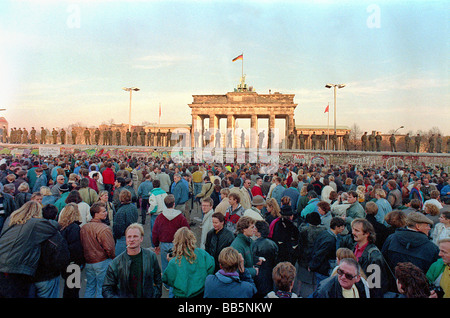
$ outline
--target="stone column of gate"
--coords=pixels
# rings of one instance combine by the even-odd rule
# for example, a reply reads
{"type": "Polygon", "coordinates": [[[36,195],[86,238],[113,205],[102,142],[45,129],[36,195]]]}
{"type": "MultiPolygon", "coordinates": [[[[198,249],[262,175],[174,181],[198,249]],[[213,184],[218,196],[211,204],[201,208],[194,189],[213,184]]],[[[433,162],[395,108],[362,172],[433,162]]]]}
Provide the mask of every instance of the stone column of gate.
{"type": "Polygon", "coordinates": [[[204,141],[205,125],[204,121],[205,117],[202,115],[200,115],[200,127],[199,144],[202,149],[205,145],[204,146],[205,139],[204,141]]]}
{"type": "MultiPolygon", "coordinates": [[[[198,146],[201,147],[202,139],[201,140],[201,135],[202,131],[200,129],[199,131],[198,123],[198,119],[200,119],[202,120],[199,115],[195,114],[192,114],[192,118],[191,135],[191,147],[195,147],[195,131],[197,130],[200,134],[200,136],[198,142],[198,146]]],[[[200,128],[203,129],[203,123],[200,128]]]]}
{"type": "Polygon", "coordinates": [[[258,117],[256,114],[252,114],[251,117],[251,129],[250,134],[249,147],[255,149],[257,144],[256,142],[257,140],[257,133],[258,125],[257,123],[258,117]]]}
{"type": "MultiPolygon", "coordinates": [[[[290,134],[294,132],[294,127],[295,127],[294,123],[294,119],[293,114],[288,114],[286,117],[286,122],[287,138],[285,138],[286,144],[286,148],[288,148],[289,138],[288,138],[290,134]]],[[[294,138],[292,148],[295,149],[295,140],[294,138]]]]}
{"type": "Polygon", "coordinates": [[[209,114],[209,122],[210,142],[211,147],[214,147],[215,143],[215,135],[216,131],[218,128],[218,116],[217,116],[214,114],[209,114]]]}
{"type": "Polygon", "coordinates": [[[231,135],[232,140],[231,141],[231,147],[234,148],[235,146],[234,135],[235,123],[235,119],[234,115],[227,115],[227,127],[225,147],[227,147],[228,143],[228,136],[231,135]],[[228,133],[231,128],[231,134],[228,133]]]}
{"type": "Polygon", "coordinates": [[[272,132],[275,136],[275,116],[274,114],[270,114],[269,116],[269,120],[268,143],[268,148],[272,148],[274,145],[275,140],[272,140],[271,135],[272,137],[272,132]]]}

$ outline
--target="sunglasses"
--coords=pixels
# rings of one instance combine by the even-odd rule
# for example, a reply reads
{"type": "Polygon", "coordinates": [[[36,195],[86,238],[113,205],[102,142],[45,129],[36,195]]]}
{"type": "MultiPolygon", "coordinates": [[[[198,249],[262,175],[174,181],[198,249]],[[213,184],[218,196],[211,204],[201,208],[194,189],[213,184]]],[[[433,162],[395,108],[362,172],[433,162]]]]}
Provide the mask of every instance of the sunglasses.
{"type": "Polygon", "coordinates": [[[337,274],[340,276],[344,275],[347,278],[345,279],[351,280],[358,276],[358,275],[353,276],[353,275],[350,274],[345,272],[339,268],[337,270],[337,274]]]}

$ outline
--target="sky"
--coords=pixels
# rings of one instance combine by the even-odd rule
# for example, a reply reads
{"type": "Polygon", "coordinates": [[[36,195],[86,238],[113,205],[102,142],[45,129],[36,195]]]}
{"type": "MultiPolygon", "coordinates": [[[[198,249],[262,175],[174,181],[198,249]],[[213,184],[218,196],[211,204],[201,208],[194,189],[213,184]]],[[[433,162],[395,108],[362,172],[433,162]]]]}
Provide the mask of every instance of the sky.
{"type": "Polygon", "coordinates": [[[232,91],[239,83],[243,65],[246,83],[258,93],[277,92],[294,95],[296,125],[333,126],[334,106],[334,91],[325,87],[327,83],[347,85],[337,90],[336,125],[350,127],[356,123],[363,131],[377,130],[386,133],[403,126],[397,133],[425,131],[437,126],[444,135],[450,135],[449,74],[449,1],[413,1],[382,0],[360,1],[294,1],[272,0],[216,1],[188,0],[182,1],[30,0],[0,1],[0,109],[0,115],[7,119],[11,127],[65,127],[78,123],[93,127],[109,121],[128,124],[129,94],[122,87],[140,87],[132,96],[132,124],[158,121],[158,108],[161,103],[161,124],[191,124],[190,105],[195,94],[225,94],[232,91]],[[231,61],[242,52],[244,61],[231,61]],[[323,112],[330,104],[330,113],[323,112]]]}

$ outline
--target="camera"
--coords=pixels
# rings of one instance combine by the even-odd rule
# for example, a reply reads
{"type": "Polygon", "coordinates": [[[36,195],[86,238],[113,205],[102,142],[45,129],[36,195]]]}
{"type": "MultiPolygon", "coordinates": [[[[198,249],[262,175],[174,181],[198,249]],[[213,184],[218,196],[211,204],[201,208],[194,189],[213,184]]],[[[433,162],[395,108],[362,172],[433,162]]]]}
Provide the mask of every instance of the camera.
{"type": "Polygon", "coordinates": [[[167,253],[168,257],[171,258],[173,257],[173,252],[172,248],[170,248],[167,253]]]}
{"type": "Polygon", "coordinates": [[[438,298],[443,298],[443,297],[445,293],[441,287],[440,286],[432,285],[430,287],[430,293],[431,291],[435,291],[435,292],[438,298]]]}

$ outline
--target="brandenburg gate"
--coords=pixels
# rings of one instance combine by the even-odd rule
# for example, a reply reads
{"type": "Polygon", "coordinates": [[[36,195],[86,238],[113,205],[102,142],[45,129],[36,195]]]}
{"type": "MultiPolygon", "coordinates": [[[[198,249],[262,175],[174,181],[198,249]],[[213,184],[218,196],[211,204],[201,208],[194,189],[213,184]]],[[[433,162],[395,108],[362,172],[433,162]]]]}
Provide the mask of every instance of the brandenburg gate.
{"type": "MultiPolygon", "coordinates": [[[[195,146],[195,139],[198,135],[203,136],[205,133],[204,120],[209,118],[209,124],[210,144],[215,145],[215,133],[220,129],[219,125],[220,119],[225,118],[227,123],[226,132],[232,131],[233,140],[231,144],[233,148],[240,145],[237,142],[239,133],[234,134],[236,118],[245,118],[250,119],[250,131],[256,132],[250,136],[249,145],[252,149],[256,147],[257,134],[258,130],[258,118],[267,118],[269,131],[265,135],[269,137],[269,132],[273,132],[275,128],[275,120],[279,118],[285,119],[285,136],[294,131],[295,127],[294,116],[294,111],[297,105],[293,101],[295,94],[283,94],[279,93],[259,94],[254,91],[241,81],[241,85],[233,92],[229,92],[224,95],[193,95],[193,103],[188,105],[191,109],[192,120],[191,141],[191,145],[195,146]],[[200,127],[197,126],[200,121],[200,127]]],[[[225,147],[225,144],[219,141],[221,146],[225,147]]],[[[270,145],[270,139],[267,139],[270,145]]]]}

